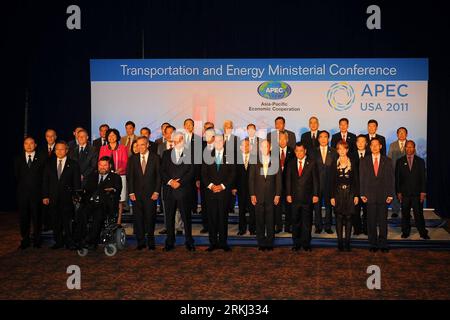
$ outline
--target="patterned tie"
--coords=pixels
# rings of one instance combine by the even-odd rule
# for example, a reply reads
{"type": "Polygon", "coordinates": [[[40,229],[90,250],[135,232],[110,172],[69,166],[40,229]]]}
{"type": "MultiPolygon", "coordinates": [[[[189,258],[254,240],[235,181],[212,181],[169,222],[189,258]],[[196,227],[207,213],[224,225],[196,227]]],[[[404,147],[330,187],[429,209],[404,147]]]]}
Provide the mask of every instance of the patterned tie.
{"type": "Polygon", "coordinates": [[[248,166],[248,162],[249,158],[248,154],[245,154],[244,158],[244,162],[245,170],[247,170],[248,166]]]}
{"type": "Polygon", "coordinates": [[[342,139],[344,141],[346,141],[346,134],[343,134],[342,139]]]}
{"type": "Polygon", "coordinates": [[[268,161],[264,161],[263,166],[263,171],[265,179],[267,177],[268,169],[268,161]]]}
{"type": "Polygon", "coordinates": [[[363,153],[361,151],[360,155],[360,159],[364,158],[363,157],[363,153]]]}
{"type": "Polygon", "coordinates": [[[28,159],[27,164],[29,168],[31,168],[32,162],[31,155],[28,155],[28,159]]]}
{"type": "Polygon", "coordinates": [[[50,146],[48,149],[48,156],[51,156],[52,152],[52,148],[50,146]]]}
{"type": "Polygon", "coordinates": [[[400,149],[401,153],[403,153],[404,147],[404,146],[403,142],[400,142],[400,149]]]}
{"type": "Polygon", "coordinates": [[[59,181],[60,178],[63,170],[62,161],[62,160],[59,160],[59,161],[57,169],[57,175],[59,181]]]}
{"type": "Polygon", "coordinates": [[[145,157],[146,156],[142,155],[142,159],[141,164],[142,173],[145,174],[146,167],[147,163],[145,159],[145,157]]]}
{"type": "Polygon", "coordinates": [[[323,164],[327,163],[326,162],[326,150],[325,148],[321,148],[321,152],[323,164]]]}
{"type": "Polygon", "coordinates": [[[297,162],[299,163],[298,170],[298,176],[300,177],[302,174],[303,169],[302,165],[302,161],[300,160],[297,162]]]}
{"type": "Polygon", "coordinates": [[[374,161],[374,173],[377,178],[379,166],[378,157],[376,157],[374,161]]]}

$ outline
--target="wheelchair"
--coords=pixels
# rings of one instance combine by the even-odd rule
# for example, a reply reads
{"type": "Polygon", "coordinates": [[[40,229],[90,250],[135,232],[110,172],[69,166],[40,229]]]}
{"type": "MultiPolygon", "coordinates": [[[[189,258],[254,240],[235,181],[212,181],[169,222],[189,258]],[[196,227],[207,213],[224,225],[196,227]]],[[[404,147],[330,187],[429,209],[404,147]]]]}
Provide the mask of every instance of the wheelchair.
{"type": "MultiPolygon", "coordinates": [[[[113,215],[106,215],[101,229],[99,238],[97,244],[103,246],[103,250],[105,255],[111,257],[116,255],[118,251],[126,248],[126,244],[127,240],[125,229],[122,225],[117,224],[117,211],[115,211],[113,215]]],[[[86,235],[90,233],[93,227],[93,216],[89,214],[87,221],[87,231],[86,235]]],[[[83,246],[78,249],[77,252],[80,257],[86,256],[89,252],[89,248],[83,246]]],[[[76,197],[75,201],[76,205],[77,211],[80,209],[82,201],[82,197],[76,197]]]]}

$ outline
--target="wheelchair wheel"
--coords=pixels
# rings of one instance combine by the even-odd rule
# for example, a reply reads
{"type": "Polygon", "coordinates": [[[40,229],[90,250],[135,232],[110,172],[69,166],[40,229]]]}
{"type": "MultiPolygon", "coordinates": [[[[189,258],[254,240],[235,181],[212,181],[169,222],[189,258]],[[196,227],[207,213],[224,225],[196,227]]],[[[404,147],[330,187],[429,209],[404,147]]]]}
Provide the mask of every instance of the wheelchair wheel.
{"type": "Polygon", "coordinates": [[[110,256],[110,257],[115,255],[116,254],[118,250],[116,245],[112,243],[105,245],[104,250],[105,255],[110,256]]]}
{"type": "Polygon", "coordinates": [[[88,250],[87,248],[83,248],[78,250],[77,251],[78,255],[81,257],[83,257],[87,255],[88,254],[88,250]]]}
{"type": "Polygon", "coordinates": [[[125,249],[126,243],[126,233],[124,228],[122,227],[118,227],[115,231],[115,243],[117,247],[118,250],[122,250],[125,249]]]}

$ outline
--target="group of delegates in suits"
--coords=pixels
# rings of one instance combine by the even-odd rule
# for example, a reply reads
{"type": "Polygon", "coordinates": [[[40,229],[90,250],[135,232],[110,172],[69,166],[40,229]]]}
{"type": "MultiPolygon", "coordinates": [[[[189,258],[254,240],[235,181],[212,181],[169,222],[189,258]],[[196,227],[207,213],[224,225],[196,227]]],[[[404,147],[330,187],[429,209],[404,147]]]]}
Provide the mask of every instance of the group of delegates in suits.
{"type": "Polygon", "coordinates": [[[425,161],[416,154],[414,141],[407,139],[407,129],[401,126],[397,131],[398,140],[391,143],[387,157],[385,138],[377,133],[378,123],[373,119],[368,121],[368,134],[356,135],[348,131],[349,121],[345,118],[339,119],[339,131],[331,137],[328,131],[319,129],[318,117],[309,118],[309,131],[304,133],[297,143],[295,133],[286,129],[284,117],[276,117],[274,130],[264,139],[258,137],[255,124],[247,124],[247,137],[241,140],[233,134],[233,121],[224,121],[223,131],[216,130],[210,121],[203,124],[203,137],[194,134],[194,121],[186,118],[180,131],[167,122],[161,125],[162,137],[152,142],[150,128],[141,128],[139,137],[135,133],[135,124],[129,120],[125,125],[126,135],[121,137],[119,131],[103,123],[99,128],[99,137],[90,144],[88,132],[81,127],[74,130],[74,139],[68,143],[57,140],[56,130],[48,129],[45,134],[47,145],[38,149],[34,137],[25,137],[22,151],[15,161],[15,169],[20,217],[21,249],[41,246],[41,227],[53,230],[55,244],[51,247],[77,249],[81,246],[96,246],[105,213],[117,213],[117,223],[121,223],[124,209],[129,201],[132,208],[138,250],[155,250],[155,229],[158,201],[164,213],[166,239],[163,251],[175,250],[176,234],[184,230],[186,250],[195,251],[192,233],[192,214],[196,214],[200,194],[202,233],[209,233],[209,252],[220,249],[228,253],[231,249],[227,242],[229,213],[234,211],[237,196],[239,216],[238,236],[248,233],[256,236],[259,251],[270,251],[274,249],[275,234],[285,231],[292,234],[292,251],[311,251],[311,237],[313,221],[316,235],[325,232],[332,235],[333,210],[336,222],[337,246],[340,251],[350,251],[351,235],[367,234],[371,251],[388,252],[388,205],[397,215],[401,208],[402,222],[402,238],[408,238],[411,232],[410,213],[412,208],[416,226],[422,238],[429,239],[423,215],[423,205],[426,195],[425,161]],[[81,206],[77,206],[76,197],[79,193],[88,200],[81,206]],[[93,227],[88,233],[86,226],[88,215],[93,215],[93,227]]]}

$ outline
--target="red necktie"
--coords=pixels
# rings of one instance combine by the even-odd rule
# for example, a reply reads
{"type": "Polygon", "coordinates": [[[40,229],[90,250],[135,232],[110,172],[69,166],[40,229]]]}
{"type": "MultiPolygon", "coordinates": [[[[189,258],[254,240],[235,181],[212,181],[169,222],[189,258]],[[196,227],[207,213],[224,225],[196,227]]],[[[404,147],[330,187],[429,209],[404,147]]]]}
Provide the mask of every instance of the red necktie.
{"type": "Polygon", "coordinates": [[[374,161],[374,171],[376,177],[378,175],[378,171],[379,167],[378,157],[376,157],[374,161]]]}
{"type": "Polygon", "coordinates": [[[302,174],[303,169],[302,166],[302,161],[299,161],[298,172],[298,174],[299,178],[302,174]]]}
{"type": "Polygon", "coordinates": [[[285,161],[286,156],[283,148],[281,154],[281,160],[280,158],[281,162],[281,167],[283,170],[285,161]]]}

